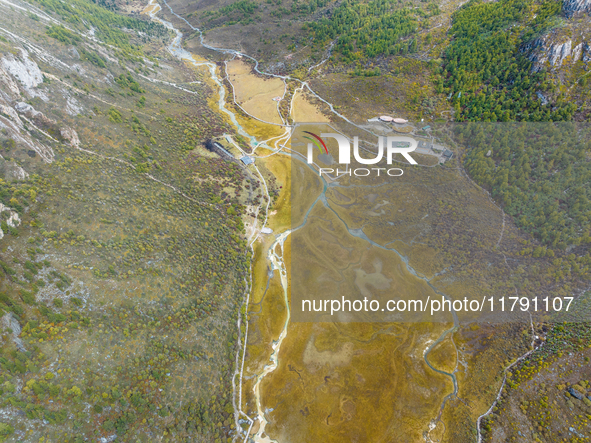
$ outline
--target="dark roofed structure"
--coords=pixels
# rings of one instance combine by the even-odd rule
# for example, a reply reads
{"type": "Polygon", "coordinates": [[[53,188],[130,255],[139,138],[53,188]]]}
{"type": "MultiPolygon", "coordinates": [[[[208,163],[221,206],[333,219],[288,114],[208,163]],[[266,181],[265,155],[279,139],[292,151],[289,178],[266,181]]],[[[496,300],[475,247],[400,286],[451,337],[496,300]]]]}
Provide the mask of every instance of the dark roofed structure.
{"type": "Polygon", "coordinates": [[[227,156],[232,159],[236,158],[230,153],[218,142],[214,141],[210,138],[205,144],[205,146],[208,150],[217,154],[221,156],[227,156]]]}

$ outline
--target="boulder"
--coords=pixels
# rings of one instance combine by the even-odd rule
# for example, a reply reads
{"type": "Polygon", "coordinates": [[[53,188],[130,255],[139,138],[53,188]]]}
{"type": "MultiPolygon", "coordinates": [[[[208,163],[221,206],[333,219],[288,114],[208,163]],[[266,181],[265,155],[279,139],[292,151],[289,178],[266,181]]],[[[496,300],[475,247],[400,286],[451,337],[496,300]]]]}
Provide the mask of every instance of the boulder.
{"type": "Polygon", "coordinates": [[[18,350],[24,353],[26,350],[22,341],[19,336],[21,332],[21,328],[19,322],[14,318],[12,313],[10,312],[4,315],[1,319],[0,322],[4,328],[10,328],[12,331],[13,341],[18,350]]]}
{"type": "Polygon", "coordinates": [[[568,389],[567,387],[567,392],[573,397],[579,400],[581,400],[583,399],[583,395],[579,392],[571,387],[569,387],[568,389]]]}
{"type": "Polygon", "coordinates": [[[65,126],[67,127],[60,128],[60,135],[64,141],[66,141],[73,147],[78,147],[80,143],[80,141],[77,132],[73,129],[69,127],[65,126]]]}

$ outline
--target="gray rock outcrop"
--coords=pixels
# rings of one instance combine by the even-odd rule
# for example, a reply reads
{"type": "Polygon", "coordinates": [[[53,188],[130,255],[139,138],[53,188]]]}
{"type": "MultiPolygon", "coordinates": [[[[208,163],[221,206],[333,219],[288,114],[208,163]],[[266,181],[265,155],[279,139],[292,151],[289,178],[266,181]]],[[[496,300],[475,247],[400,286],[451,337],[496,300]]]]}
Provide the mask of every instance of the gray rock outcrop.
{"type": "Polygon", "coordinates": [[[68,142],[72,147],[78,147],[80,143],[80,141],[77,132],[73,129],[67,126],[60,129],[60,134],[63,140],[68,142]]]}
{"type": "Polygon", "coordinates": [[[576,14],[581,12],[584,13],[591,13],[591,0],[564,0],[563,7],[563,11],[566,16],[571,17],[576,14]]]}
{"type": "Polygon", "coordinates": [[[21,332],[21,327],[18,321],[16,320],[11,312],[4,314],[0,321],[3,328],[10,328],[12,331],[13,341],[18,350],[25,353],[26,349],[22,341],[19,336],[21,332]]]}

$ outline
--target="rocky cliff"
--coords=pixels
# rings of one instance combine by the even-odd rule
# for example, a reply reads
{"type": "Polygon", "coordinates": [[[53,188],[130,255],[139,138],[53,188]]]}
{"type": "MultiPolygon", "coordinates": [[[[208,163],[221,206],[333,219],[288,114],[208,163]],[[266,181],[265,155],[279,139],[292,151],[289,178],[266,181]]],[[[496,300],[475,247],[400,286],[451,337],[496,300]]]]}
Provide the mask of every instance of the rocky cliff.
{"type": "Polygon", "coordinates": [[[587,63],[591,60],[591,45],[588,41],[577,38],[571,38],[557,35],[550,33],[537,39],[525,48],[524,51],[530,53],[529,57],[533,64],[532,71],[537,72],[544,68],[551,69],[556,69],[568,64],[573,64],[579,61],[587,63]]]}
{"type": "Polygon", "coordinates": [[[578,13],[591,13],[591,0],[565,0],[563,4],[563,11],[567,17],[571,17],[578,13]]]}

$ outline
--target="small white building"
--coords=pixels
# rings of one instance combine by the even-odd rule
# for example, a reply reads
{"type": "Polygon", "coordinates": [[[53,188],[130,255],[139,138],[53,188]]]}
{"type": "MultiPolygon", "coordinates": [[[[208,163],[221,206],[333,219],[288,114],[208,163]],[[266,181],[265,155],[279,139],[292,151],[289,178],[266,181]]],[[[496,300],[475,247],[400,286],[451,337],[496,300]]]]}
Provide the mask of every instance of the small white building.
{"type": "Polygon", "coordinates": [[[248,165],[254,163],[254,158],[253,158],[249,156],[244,156],[239,159],[246,165],[248,165]]]}

